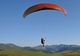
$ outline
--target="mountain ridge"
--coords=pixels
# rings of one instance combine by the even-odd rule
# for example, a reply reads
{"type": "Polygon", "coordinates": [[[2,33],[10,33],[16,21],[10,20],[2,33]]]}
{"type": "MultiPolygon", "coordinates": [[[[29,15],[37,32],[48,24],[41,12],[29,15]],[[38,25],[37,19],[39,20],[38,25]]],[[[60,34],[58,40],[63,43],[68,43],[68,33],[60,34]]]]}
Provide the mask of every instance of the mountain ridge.
{"type": "Polygon", "coordinates": [[[8,43],[10,44],[5,44],[1,43],[0,46],[0,51],[7,51],[16,50],[29,51],[40,51],[50,53],[59,52],[68,51],[72,51],[70,50],[75,51],[80,51],[80,45],[67,45],[63,44],[57,45],[47,45],[44,47],[41,46],[41,45],[33,47],[28,47],[24,46],[26,47],[21,47],[14,44],[8,43]]]}

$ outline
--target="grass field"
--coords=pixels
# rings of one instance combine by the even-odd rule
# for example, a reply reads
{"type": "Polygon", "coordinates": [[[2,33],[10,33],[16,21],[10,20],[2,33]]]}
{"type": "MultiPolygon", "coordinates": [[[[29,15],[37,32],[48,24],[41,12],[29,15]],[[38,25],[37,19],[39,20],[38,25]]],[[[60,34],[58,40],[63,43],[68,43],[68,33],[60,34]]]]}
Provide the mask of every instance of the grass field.
{"type": "Polygon", "coordinates": [[[54,53],[49,53],[39,52],[27,51],[1,51],[0,54],[0,56],[80,56],[80,51],[67,51],[54,53]]]}

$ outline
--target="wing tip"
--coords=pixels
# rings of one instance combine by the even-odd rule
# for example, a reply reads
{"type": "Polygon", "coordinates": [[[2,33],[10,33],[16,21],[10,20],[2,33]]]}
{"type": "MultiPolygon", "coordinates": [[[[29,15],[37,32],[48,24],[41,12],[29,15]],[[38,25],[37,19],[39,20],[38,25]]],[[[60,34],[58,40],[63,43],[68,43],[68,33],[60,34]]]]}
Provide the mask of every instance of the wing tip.
{"type": "Polygon", "coordinates": [[[23,18],[27,17],[25,16],[27,15],[23,14],[23,18]]]}
{"type": "Polygon", "coordinates": [[[67,11],[63,8],[64,15],[67,16],[67,11]]]}
{"type": "Polygon", "coordinates": [[[64,15],[67,16],[67,11],[66,12],[65,10],[64,15]]]}

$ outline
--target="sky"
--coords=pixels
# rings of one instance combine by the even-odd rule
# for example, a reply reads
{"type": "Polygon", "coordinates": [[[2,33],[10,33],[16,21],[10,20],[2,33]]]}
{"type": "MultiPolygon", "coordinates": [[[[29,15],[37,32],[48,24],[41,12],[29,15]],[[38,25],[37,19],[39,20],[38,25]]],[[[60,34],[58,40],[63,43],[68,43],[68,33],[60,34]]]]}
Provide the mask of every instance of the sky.
{"type": "Polygon", "coordinates": [[[69,44],[80,45],[80,0],[0,0],[0,43],[13,43],[20,46],[36,46],[41,44],[40,41],[41,36],[43,35],[45,37],[46,43],[44,44],[48,45],[63,44],[69,44]],[[37,12],[35,12],[29,15],[25,18],[23,18],[23,13],[25,10],[26,9],[31,6],[39,3],[50,3],[57,4],[65,8],[66,9],[68,14],[66,15],[68,16],[64,16],[64,14],[62,12],[53,10],[45,10],[37,12]]]}

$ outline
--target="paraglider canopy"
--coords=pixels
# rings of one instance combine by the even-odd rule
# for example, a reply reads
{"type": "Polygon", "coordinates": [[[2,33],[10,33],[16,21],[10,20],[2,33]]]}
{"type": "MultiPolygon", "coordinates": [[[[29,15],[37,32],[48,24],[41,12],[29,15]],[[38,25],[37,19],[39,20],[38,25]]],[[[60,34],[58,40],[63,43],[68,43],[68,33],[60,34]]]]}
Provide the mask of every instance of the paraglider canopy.
{"type": "Polygon", "coordinates": [[[67,14],[66,10],[62,7],[56,4],[46,3],[39,3],[41,4],[37,4],[30,7],[24,11],[23,16],[24,17],[25,17],[30,14],[34,12],[40,11],[43,10],[58,10],[64,12],[64,15],[68,15],[67,14]]]}

